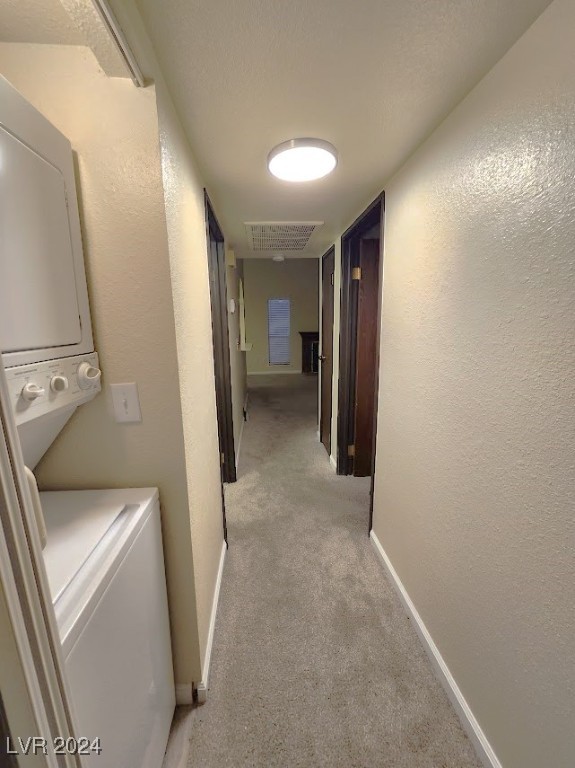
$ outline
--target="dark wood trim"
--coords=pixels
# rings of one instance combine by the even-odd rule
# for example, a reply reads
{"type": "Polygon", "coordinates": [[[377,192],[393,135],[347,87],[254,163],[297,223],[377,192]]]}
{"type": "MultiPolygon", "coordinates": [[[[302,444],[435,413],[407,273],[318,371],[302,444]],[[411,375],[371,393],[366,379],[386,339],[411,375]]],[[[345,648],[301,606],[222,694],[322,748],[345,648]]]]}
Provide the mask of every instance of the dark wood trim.
{"type": "MultiPolygon", "coordinates": [[[[335,274],[335,245],[333,245],[322,255],[320,262],[320,285],[323,285],[325,266],[325,260],[332,255],[334,260],[334,276],[335,274]]],[[[320,395],[318,399],[319,417],[319,430],[320,436],[323,435],[322,401],[321,401],[323,385],[323,370],[320,364],[318,367],[321,371],[321,379],[319,391],[320,395]]],[[[324,301],[322,292],[322,301],[320,321],[320,327],[323,327],[323,313],[324,301]]],[[[333,384],[333,317],[332,315],[332,386],[333,384]]],[[[335,299],[335,286],[332,286],[334,299],[335,299]]],[[[333,411],[333,401],[332,403],[332,413],[333,411]]],[[[323,337],[321,342],[323,346],[323,337]]],[[[331,445],[331,437],[330,439],[330,447],[331,445]]],[[[335,300],[334,305],[333,310],[335,307],[335,300]]]]}
{"type": "Polygon", "coordinates": [[[348,455],[348,445],[353,442],[353,406],[355,391],[355,336],[357,329],[357,287],[351,277],[353,267],[357,265],[357,249],[352,249],[352,238],[342,239],[341,252],[340,333],[339,366],[338,399],[338,423],[337,427],[338,441],[337,474],[344,475],[352,474],[352,463],[348,455]]]}
{"type": "Polygon", "coordinates": [[[206,230],[209,237],[209,228],[211,227],[213,233],[217,241],[223,243],[225,239],[223,232],[218,220],[212,203],[206,188],[204,188],[204,198],[205,212],[206,230]]]}
{"type": "MultiPolygon", "coordinates": [[[[236,475],[231,384],[231,370],[229,344],[224,236],[216,217],[207,192],[204,189],[206,232],[212,308],[212,324],[215,370],[215,379],[220,446],[220,451],[223,455],[222,470],[222,482],[236,482],[236,475]],[[211,247],[212,242],[216,244],[216,257],[214,258],[211,247]]],[[[227,540],[224,509],[224,526],[227,540]]]]}
{"type": "Polygon", "coordinates": [[[342,241],[355,236],[361,236],[366,231],[376,224],[380,213],[376,210],[381,206],[383,210],[385,206],[385,193],[383,190],[368,206],[345,231],[341,237],[342,241]]]}
{"type": "Polygon", "coordinates": [[[377,329],[376,356],[376,371],[375,384],[376,394],[373,417],[374,421],[373,432],[372,455],[372,465],[370,489],[370,497],[368,535],[369,536],[373,527],[374,497],[376,457],[379,389],[380,354],[381,332],[381,325],[383,294],[382,288],[383,284],[384,244],[385,216],[385,199],[382,195],[382,207],[380,221],[380,250],[379,273],[378,283],[380,287],[378,297],[378,307],[377,314],[378,318],[377,329]]]}
{"type": "MultiPolygon", "coordinates": [[[[341,475],[353,474],[353,461],[348,455],[348,445],[354,444],[354,417],[357,317],[358,283],[352,280],[352,269],[359,264],[359,240],[364,233],[383,220],[385,195],[383,191],[365,210],[342,235],[341,246],[340,339],[338,401],[338,444],[337,473],[341,475]]],[[[380,239],[380,271],[383,261],[383,239],[380,239]]]]}

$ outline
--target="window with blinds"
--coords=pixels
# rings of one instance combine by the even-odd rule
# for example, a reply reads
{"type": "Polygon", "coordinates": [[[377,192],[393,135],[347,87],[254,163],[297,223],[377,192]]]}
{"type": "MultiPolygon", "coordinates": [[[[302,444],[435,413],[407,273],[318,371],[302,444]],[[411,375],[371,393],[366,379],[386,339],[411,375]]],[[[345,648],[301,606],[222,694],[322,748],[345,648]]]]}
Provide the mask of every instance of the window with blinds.
{"type": "Polygon", "coordinates": [[[268,299],[268,329],[269,351],[269,361],[270,365],[290,365],[290,299],[268,299]]]}

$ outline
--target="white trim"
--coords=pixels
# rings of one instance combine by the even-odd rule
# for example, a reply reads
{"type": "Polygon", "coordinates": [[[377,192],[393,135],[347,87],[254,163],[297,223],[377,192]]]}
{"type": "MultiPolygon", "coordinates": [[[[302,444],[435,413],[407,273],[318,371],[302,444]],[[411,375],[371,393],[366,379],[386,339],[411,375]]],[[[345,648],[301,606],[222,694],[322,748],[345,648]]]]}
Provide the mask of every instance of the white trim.
{"type": "Polygon", "coordinates": [[[242,423],[240,429],[240,433],[236,455],[236,472],[237,472],[239,465],[240,450],[245,424],[248,418],[248,407],[249,393],[250,392],[246,391],[245,397],[243,405],[242,418],[242,423]]]}
{"type": "MultiPolygon", "coordinates": [[[[248,376],[263,375],[274,375],[297,374],[303,374],[302,370],[292,370],[294,369],[286,370],[272,370],[268,369],[263,371],[248,371],[247,374],[248,376]]],[[[278,368],[282,368],[279,365],[278,368]]]]}
{"type": "MultiPolygon", "coordinates": [[[[4,602],[9,621],[8,637],[12,636],[19,656],[16,676],[12,678],[15,688],[20,687],[16,681],[20,672],[25,682],[26,691],[18,690],[18,697],[25,700],[29,713],[20,716],[20,723],[34,721],[34,731],[29,732],[45,738],[50,744],[56,735],[67,737],[75,733],[65,680],[59,635],[51,601],[43,561],[41,544],[12,408],[3,363],[0,356],[0,501],[4,509],[0,525],[0,589],[4,594],[4,602]]],[[[59,762],[52,751],[48,751],[47,760],[38,754],[38,765],[56,766],[59,762]]],[[[8,689],[4,704],[9,718],[14,706],[14,690],[8,689]]],[[[70,768],[78,764],[75,756],[70,752],[65,755],[63,764],[70,768]]]]}
{"type": "MultiPolygon", "coordinates": [[[[19,665],[18,670],[25,679],[27,690],[18,692],[20,698],[26,698],[31,711],[31,720],[34,724],[35,733],[51,741],[51,731],[42,695],[42,691],[35,667],[33,654],[28,641],[28,631],[21,609],[21,604],[11,565],[11,561],[3,530],[0,525],[0,582],[4,596],[6,612],[2,611],[2,619],[8,621],[18,656],[10,660],[12,664],[19,665]]],[[[3,691],[4,696],[9,698],[5,702],[5,706],[10,713],[16,702],[9,696],[14,696],[14,691],[3,691]]],[[[53,753],[49,752],[48,757],[43,761],[44,765],[56,768],[57,761],[53,753]]],[[[5,653],[7,643],[1,647],[5,653]]],[[[4,461],[4,456],[0,454],[0,460],[4,461]]],[[[11,744],[15,742],[13,737],[11,744]]]]}
{"type": "Polygon", "coordinates": [[[177,706],[184,706],[193,704],[193,687],[192,683],[185,683],[181,684],[175,684],[175,697],[177,706]]]}
{"type": "Polygon", "coordinates": [[[435,643],[375,533],[371,529],[370,538],[386,572],[396,590],[407,612],[413,621],[414,627],[431,661],[435,671],[458,715],[464,729],[472,742],[481,761],[486,768],[502,768],[501,764],[462,693],[435,643]]]}
{"type": "Polygon", "coordinates": [[[242,420],[236,453],[235,454],[235,460],[236,474],[239,466],[239,461],[241,445],[243,434],[245,423],[242,412],[242,420]]]}
{"type": "Polygon", "coordinates": [[[337,472],[337,462],[336,458],[332,455],[329,456],[330,463],[337,472]]]}
{"type": "Polygon", "coordinates": [[[125,63],[134,84],[138,87],[145,87],[144,77],[132,50],[127,41],[123,31],[113,13],[109,4],[108,0],[94,0],[94,4],[108,31],[110,38],[114,44],[125,63]]]}
{"type": "Polygon", "coordinates": [[[222,544],[219,566],[214,591],[206,649],[202,666],[202,680],[197,686],[197,697],[198,703],[206,703],[211,659],[212,652],[216,619],[226,554],[227,548],[225,540],[222,544]]]}

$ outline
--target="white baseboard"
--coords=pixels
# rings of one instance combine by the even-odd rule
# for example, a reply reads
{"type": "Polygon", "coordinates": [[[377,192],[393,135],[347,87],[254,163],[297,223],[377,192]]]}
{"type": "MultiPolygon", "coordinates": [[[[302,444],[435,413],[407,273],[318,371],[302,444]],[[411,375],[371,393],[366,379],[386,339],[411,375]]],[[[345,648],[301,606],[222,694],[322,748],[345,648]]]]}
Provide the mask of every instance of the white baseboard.
{"type": "Polygon", "coordinates": [[[330,458],[330,463],[337,472],[337,462],[336,458],[332,455],[330,455],[329,460],[330,458]]]}
{"type": "Polygon", "coordinates": [[[202,665],[202,680],[197,686],[197,701],[201,704],[207,700],[207,695],[210,667],[218,605],[227,547],[225,541],[222,544],[219,566],[214,591],[206,649],[202,665]]]}
{"type": "Polygon", "coordinates": [[[176,706],[185,706],[193,704],[193,684],[191,683],[175,684],[175,690],[176,706]]]}
{"type": "Polygon", "coordinates": [[[242,420],[235,459],[236,467],[236,473],[239,466],[239,461],[241,445],[245,424],[248,418],[248,409],[249,393],[247,390],[246,392],[243,405],[242,420]]]}
{"type": "Polygon", "coordinates": [[[265,370],[263,371],[248,371],[247,376],[265,375],[281,375],[290,374],[301,375],[303,370],[265,370]]]}
{"type": "Polygon", "coordinates": [[[501,764],[464,697],[411,599],[376,535],[372,529],[370,536],[374,548],[379,557],[386,572],[396,590],[407,612],[412,620],[418,635],[431,661],[435,671],[458,715],[464,729],[472,742],[481,761],[486,768],[502,768],[501,764]]]}
{"type": "Polygon", "coordinates": [[[240,432],[235,458],[236,474],[239,466],[239,461],[241,445],[243,434],[245,423],[245,421],[242,417],[242,424],[241,422],[240,432]]]}

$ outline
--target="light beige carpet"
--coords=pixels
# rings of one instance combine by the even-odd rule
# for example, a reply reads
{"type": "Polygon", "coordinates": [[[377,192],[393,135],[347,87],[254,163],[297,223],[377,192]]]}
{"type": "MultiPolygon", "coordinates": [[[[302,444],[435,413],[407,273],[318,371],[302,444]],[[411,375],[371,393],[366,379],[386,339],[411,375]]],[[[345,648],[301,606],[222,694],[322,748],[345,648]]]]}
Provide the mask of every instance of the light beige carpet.
{"type": "Polygon", "coordinates": [[[367,536],[369,479],[337,478],[316,435],[316,378],[284,375],[253,378],[251,382],[249,420],[244,429],[238,482],[225,489],[230,544],[223,578],[207,704],[197,709],[193,719],[189,767],[194,768],[403,768],[476,768],[480,765],[396,595],[385,576],[367,536]]]}

